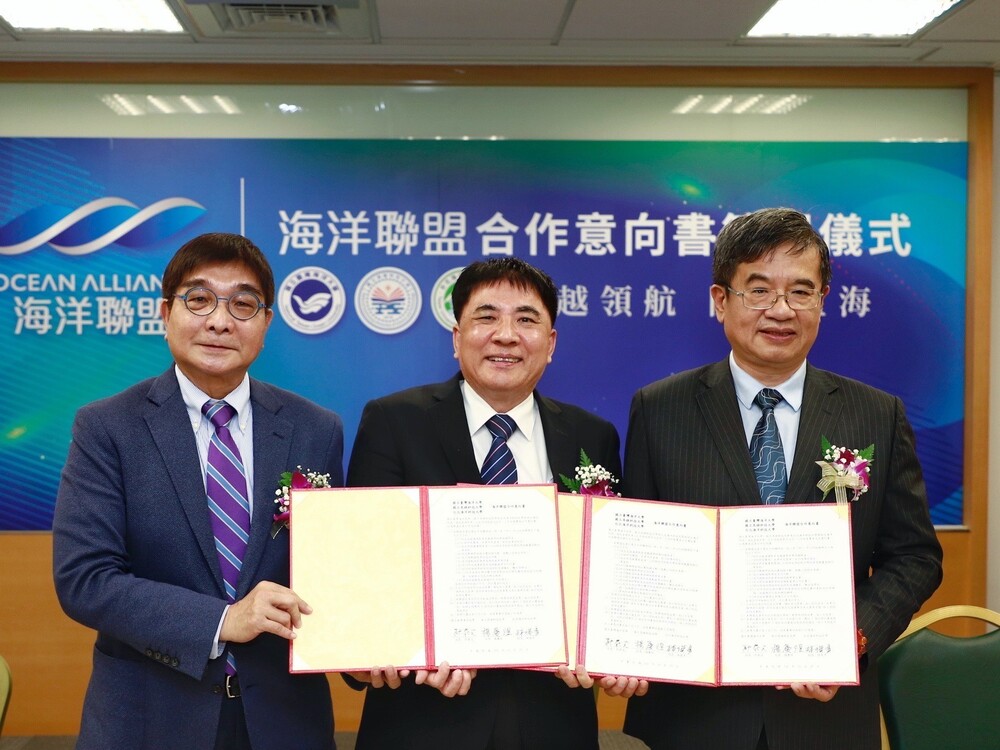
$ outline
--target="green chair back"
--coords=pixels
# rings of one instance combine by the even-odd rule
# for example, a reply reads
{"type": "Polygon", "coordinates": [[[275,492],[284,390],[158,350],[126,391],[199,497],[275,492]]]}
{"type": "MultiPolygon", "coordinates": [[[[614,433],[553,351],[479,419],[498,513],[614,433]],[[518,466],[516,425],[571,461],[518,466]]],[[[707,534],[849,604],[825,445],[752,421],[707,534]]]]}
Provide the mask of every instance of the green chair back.
{"type": "Polygon", "coordinates": [[[935,610],[915,619],[909,628],[879,659],[879,688],[887,736],[892,750],[975,750],[1000,747],[1000,712],[995,705],[1000,692],[1000,629],[974,637],[953,637],[926,629],[927,625],[951,617],[972,617],[1000,625],[1000,613],[978,607],[956,606],[935,610]]]}

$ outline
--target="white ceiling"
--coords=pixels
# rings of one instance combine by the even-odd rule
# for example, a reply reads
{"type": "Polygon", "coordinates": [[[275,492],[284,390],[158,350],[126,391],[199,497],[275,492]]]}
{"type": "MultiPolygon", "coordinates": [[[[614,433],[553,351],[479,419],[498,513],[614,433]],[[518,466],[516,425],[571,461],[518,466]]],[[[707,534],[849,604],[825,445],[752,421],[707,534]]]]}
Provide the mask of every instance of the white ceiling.
{"type": "Polygon", "coordinates": [[[344,0],[333,5],[318,3],[266,3],[262,0],[207,4],[202,0],[168,0],[187,31],[181,35],[90,35],[17,32],[0,20],[0,61],[72,61],[360,63],[629,64],[803,66],[982,66],[1000,70],[1000,0],[965,0],[916,36],[899,41],[750,41],[742,38],[774,0],[344,0]]]}

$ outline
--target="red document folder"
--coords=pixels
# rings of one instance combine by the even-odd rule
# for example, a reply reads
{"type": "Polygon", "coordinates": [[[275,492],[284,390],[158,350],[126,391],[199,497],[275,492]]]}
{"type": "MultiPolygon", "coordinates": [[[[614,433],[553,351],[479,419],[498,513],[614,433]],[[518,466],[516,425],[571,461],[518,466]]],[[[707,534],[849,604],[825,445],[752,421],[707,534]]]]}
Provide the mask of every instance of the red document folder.
{"type": "Polygon", "coordinates": [[[506,486],[419,487],[293,490],[290,521],[291,588],[313,607],[290,646],[290,668],[292,672],[365,670],[377,665],[427,669],[445,660],[454,667],[533,667],[566,663],[567,652],[554,485],[510,485],[506,486]]]}
{"type": "Polygon", "coordinates": [[[568,628],[576,627],[577,638],[570,638],[573,667],[583,663],[591,674],[627,675],[657,681],[710,685],[786,685],[793,681],[845,686],[859,683],[849,505],[821,504],[729,507],[723,508],[590,496],[560,495],[559,505],[568,628]]]}

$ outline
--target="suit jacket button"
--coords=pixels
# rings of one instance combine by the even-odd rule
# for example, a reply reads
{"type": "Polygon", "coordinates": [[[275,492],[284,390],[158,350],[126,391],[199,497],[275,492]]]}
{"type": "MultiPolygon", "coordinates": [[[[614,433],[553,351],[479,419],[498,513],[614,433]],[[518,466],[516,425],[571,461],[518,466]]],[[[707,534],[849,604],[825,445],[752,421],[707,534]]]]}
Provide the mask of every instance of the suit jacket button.
{"type": "Polygon", "coordinates": [[[162,656],[161,652],[155,650],[154,654],[154,658],[157,660],[161,660],[162,656]]]}
{"type": "Polygon", "coordinates": [[[153,657],[153,653],[152,649],[148,648],[145,651],[145,655],[148,657],[153,657]]]}
{"type": "Polygon", "coordinates": [[[223,690],[222,686],[217,684],[212,686],[212,693],[218,695],[222,694],[223,690]]]}
{"type": "Polygon", "coordinates": [[[179,660],[177,657],[173,657],[170,662],[172,667],[178,667],[179,665],[179,660]]]}

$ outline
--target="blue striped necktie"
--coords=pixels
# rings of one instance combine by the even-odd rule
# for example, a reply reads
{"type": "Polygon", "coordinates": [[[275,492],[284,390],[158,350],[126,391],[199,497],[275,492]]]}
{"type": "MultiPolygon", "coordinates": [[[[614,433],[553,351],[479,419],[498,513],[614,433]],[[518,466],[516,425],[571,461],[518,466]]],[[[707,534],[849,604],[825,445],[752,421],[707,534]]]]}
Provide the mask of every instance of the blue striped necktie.
{"type": "Polygon", "coordinates": [[[750,445],[750,454],[763,504],[778,504],[784,501],[787,481],[785,457],[774,413],[774,407],[784,399],[778,391],[770,388],[763,388],[755,398],[755,402],[762,410],[762,414],[754,430],[750,445]]]}
{"type": "Polygon", "coordinates": [[[517,427],[516,422],[509,416],[505,414],[496,414],[485,424],[492,436],[492,443],[481,470],[483,484],[517,484],[517,469],[514,457],[508,445],[507,441],[517,427]]]}
{"type": "MultiPolygon", "coordinates": [[[[224,401],[208,400],[201,410],[216,428],[209,443],[206,471],[206,490],[213,533],[228,602],[235,603],[239,573],[249,537],[250,509],[245,471],[241,455],[230,431],[228,425],[237,412],[233,407],[224,401]]],[[[235,674],[235,663],[231,654],[227,654],[226,674],[235,674]]]]}

